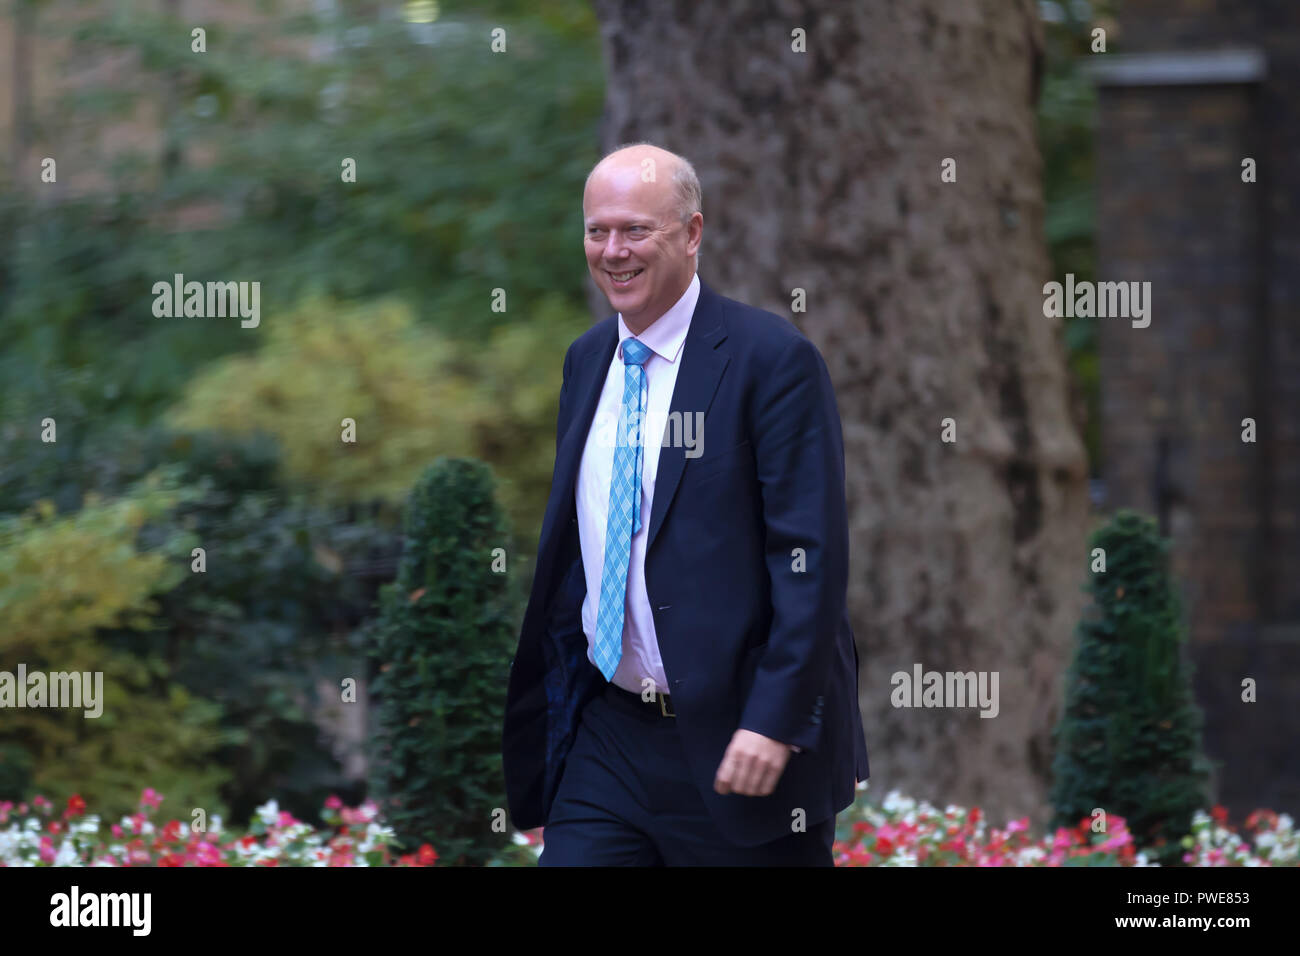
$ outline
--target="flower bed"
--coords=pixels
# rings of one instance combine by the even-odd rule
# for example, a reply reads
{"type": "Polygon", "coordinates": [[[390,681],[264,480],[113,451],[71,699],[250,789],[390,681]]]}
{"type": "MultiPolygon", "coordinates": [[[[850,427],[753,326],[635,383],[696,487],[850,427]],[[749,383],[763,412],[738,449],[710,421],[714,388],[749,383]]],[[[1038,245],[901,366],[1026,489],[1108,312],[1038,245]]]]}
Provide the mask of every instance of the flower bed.
{"type": "MultiPolygon", "coordinates": [[[[1136,846],[1123,818],[1110,814],[1104,834],[1092,832],[1092,820],[1084,819],[1074,828],[1061,828],[1040,840],[1030,837],[1028,818],[1010,821],[1003,827],[989,827],[980,810],[949,806],[942,810],[891,792],[878,807],[860,801],[840,816],[834,853],[837,866],[1154,866],[1149,854],[1136,846]]],[[[1191,834],[1183,839],[1185,863],[1201,866],[1297,866],[1297,837],[1290,816],[1261,811],[1251,815],[1245,826],[1255,834],[1253,847],[1226,825],[1227,812],[1220,806],[1207,813],[1200,811],[1194,817],[1191,834]]]]}
{"type": "MultiPolygon", "coordinates": [[[[328,826],[318,829],[297,820],[272,801],[259,808],[246,834],[226,833],[218,816],[210,819],[205,833],[175,819],[158,826],[154,820],[163,798],[151,788],[143,791],[138,812],[105,829],[79,796],[73,796],[60,814],[49,800],[37,796],[29,804],[0,803],[0,866],[434,866],[439,856],[428,843],[412,854],[395,853],[393,832],[380,821],[375,803],[368,801],[356,808],[345,807],[336,796],[326,801],[322,816],[328,826]]],[[[1030,835],[1028,818],[1008,822],[1004,827],[990,827],[979,808],[949,806],[942,810],[892,792],[877,806],[862,799],[840,815],[833,850],[836,866],[1153,866],[1148,854],[1136,847],[1123,819],[1111,814],[1106,833],[1092,833],[1090,819],[1037,840],[1030,835]]],[[[1300,866],[1300,839],[1291,816],[1261,809],[1244,822],[1249,841],[1227,824],[1227,813],[1221,806],[1195,814],[1191,833],[1183,839],[1185,863],[1197,866],[1300,866]]],[[[514,834],[512,844],[495,857],[491,866],[534,865],[543,849],[543,829],[514,834]]]]}
{"type": "MultiPolygon", "coordinates": [[[[836,866],[1158,866],[1136,846],[1123,818],[1109,815],[1106,833],[1092,833],[1090,819],[1041,839],[1030,837],[1028,818],[1010,821],[1003,828],[989,827],[980,809],[949,806],[942,810],[892,791],[877,807],[861,799],[839,816],[833,853],[836,866]]],[[[1226,824],[1227,810],[1217,807],[1195,814],[1191,834],[1183,839],[1185,863],[1198,866],[1300,866],[1300,839],[1289,816],[1259,810],[1246,820],[1246,829],[1253,833],[1253,846],[1226,824]]],[[[543,848],[543,829],[514,834],[515,846],[502,853],[497,866],[535,863],[543,848]]]]}
{"type": "Polygon", "coordinates": [[[205,831],[194,831],[190,825],[173,819],[158,827],[152,819],[164,799],[150,787],[143,792],[138,812],[111,825],[105,834],[99,816],[86,813],[86,803],[75,794],[57,816],[51,802],[37,795],[29,805],[0,802],[0,866],[432,866],[439,857],[427,843],[414,854],[396,855],[392,849],[394,834],[378,820],[377,806],[369,800],[357,808],[346,808],[336,796],[326,801],[323,816],[328,826],[319,830],[294,818],[272,801],[258,808],[247,834],[225,833],[220,817],[211,817],[205,831]]]}

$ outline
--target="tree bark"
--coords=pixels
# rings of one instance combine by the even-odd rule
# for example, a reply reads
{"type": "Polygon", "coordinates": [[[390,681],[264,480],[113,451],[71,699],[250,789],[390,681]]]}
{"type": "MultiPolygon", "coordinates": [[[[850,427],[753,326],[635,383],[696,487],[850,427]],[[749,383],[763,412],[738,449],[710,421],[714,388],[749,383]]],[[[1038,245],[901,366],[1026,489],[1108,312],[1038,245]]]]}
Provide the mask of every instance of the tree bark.
{"type": "Polygon", "coordinates": [[[602,146],[645,139],[687,156],[703,181],[705,225],[700,276],[722,294],[786,315],[820,347],[835,383],[844,428],[852,554],[849,606],[862,660],[860,683],[874,794],[893,789],[940,804],[978,804],[998,822],[1013,814],[1045,820],[1052,731],[1060,707],[1062,678],[1086,572],[1086,451],[1070,414],[1060,321],[1043,317],[1042,285],[1051,272],[1043,231],[1044,200],[1034,112],[1041,53],[1040,27],[1032,0],[898,0],[672,3],[596,0],[608,77],[602,146]],[[998,672],[997,718],[980,718],[977,709],[893,707],[893,676],[920,663],[925,671],[998,672]],[[955,159],[956,182],[940,179],[944,159],[955,159]],[[956,442],[940,440],[946,418],[954,419],[956,442]],[[806,312],[793,311],[797,289],[806,291],[806,312]],[[804,31],[807,52],[795,51],[796,30],[804,31]]]}

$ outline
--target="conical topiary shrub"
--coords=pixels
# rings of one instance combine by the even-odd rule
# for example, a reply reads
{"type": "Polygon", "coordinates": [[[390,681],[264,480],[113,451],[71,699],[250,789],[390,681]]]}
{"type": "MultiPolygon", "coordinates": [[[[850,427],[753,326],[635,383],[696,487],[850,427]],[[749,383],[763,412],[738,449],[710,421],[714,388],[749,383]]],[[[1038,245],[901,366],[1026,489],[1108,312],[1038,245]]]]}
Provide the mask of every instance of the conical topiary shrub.
{"type": "Polygon", "coordinates": [[[409,497],[403,551],[396,582],[382,589],[380,617],[370,631],[368,643],[380,671],[371,688],[377,699],[372,793],[406,853],[430,842],[445,863],[482,864],[510,838],[503,825],[494,827],[494,810],[506,807],[500,745],[506,684],[516,636],[516,592],[503,572],[509,546],[506,521],[495,499],[491,469],[477,461],[439,459],[423,473],[409,497]]]}
{"type": "Polygon", "coordinates": [[[1202,716],[1192,697],[1189,666],[1183,657],[1180,606],[1168,569],[1168,548],[1151,519],[1130,511],[1121,511],[1091,536],[1088,591],[1094,600],[1077,629],[1075,654],[1068,673],[1064,712],[1054,732],[1053,827],[1072,826],[1098,809],[1125,818],[1138,846],[1153,851],[1162,864],[1179,862],[1181,836],[1189,833],[1194,810],[1206,806],[1207,763],[1201,751],[1202,716]]]}

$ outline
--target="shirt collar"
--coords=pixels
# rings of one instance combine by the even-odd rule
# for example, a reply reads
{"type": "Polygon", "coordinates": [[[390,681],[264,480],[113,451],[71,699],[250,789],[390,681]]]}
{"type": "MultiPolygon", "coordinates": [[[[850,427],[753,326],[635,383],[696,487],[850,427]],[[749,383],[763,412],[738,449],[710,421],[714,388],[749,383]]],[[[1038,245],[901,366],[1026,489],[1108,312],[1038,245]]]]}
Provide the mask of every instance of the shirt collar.
{"type": "MultiPolygon", "coordinates": [[[[700,281],[696,272],[684,293],[670,309],[645,329],[637,338],[656,354],[670,362],[675,362],[681,351],[700,292],[700,281]]],[[[619,341],[618,355],[621,359],[623,341],[634,335],[626,325],[620,312],[618,319],[619,341]]]]}

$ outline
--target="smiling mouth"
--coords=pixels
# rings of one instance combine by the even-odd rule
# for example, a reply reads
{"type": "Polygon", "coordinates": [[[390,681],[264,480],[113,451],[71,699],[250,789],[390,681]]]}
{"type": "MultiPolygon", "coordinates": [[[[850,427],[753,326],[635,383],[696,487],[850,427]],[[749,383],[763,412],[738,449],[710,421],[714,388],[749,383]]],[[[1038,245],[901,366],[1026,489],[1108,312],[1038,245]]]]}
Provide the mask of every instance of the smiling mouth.
{"type": "Polygon", "coordinates": [[[626,286],[638,275],[645,271],[642,269],[636,269],[617,273],[607,270],[606,271],[616,287],[626,286]]]}

